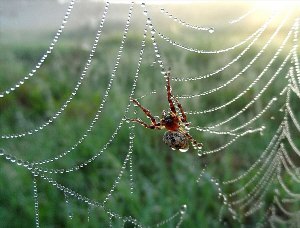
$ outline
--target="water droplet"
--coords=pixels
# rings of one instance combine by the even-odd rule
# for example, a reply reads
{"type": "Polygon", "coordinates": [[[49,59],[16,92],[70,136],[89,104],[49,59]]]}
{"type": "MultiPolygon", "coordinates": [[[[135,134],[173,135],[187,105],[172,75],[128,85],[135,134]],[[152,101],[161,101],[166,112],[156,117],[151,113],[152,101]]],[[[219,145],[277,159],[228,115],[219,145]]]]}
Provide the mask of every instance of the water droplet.
{"type": "Polygon", "coordinates": [[[17,160],[17,165],[19,165],[19,166],[23,164],[22,160],[17,160]]]}
{"type": "Polygon", "coordinates": [[[170,148],[175,151],[176,149],[172,147],[170,148]]]}
{"type": "Polygon", "coordinates": [[[0,149],[0,156],[3,156],[4,154],[4,150],[2,149],[0,149]]]}
{"type": "Polygon", "coordinates": [[[188,146],[185,148],[180,148],[179,151],[182,152],[187,152],[189,148],[188,146]]]}
{"type": "Polygon", "coordinates": [[[200,144],[197,144],[197,149],[201,150],[203,148],[203,144],[202,143],[198,143],[200,144]]]}
{"type": "Polygon", "coordinates": [[[186,207],[186,205],[182,205],[181,210],[180,208],[180,212],[183,216],[186,212],[187,205],[186,207]]]}
{"type": "Polygon", "coordinates": [[[215,32],[214,31],[214,28],[209,28],[208,32],[211,33],[215,32]]]}

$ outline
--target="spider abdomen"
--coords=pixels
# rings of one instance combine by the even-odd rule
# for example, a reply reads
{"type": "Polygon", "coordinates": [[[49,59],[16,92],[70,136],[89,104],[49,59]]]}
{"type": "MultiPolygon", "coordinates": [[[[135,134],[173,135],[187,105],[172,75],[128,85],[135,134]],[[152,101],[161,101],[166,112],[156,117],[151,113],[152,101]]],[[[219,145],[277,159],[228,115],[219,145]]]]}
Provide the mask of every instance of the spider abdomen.
{"type": "Polygon", "coordinates": [[[164,134],[163,139],[164,143],[165,143],[170,147],[173,149],[180,150],[181,152],[185,152],[187,151],[189,147],[189,143],[188,139],[183,133],[176,131],[166,131],[164,134]]]}

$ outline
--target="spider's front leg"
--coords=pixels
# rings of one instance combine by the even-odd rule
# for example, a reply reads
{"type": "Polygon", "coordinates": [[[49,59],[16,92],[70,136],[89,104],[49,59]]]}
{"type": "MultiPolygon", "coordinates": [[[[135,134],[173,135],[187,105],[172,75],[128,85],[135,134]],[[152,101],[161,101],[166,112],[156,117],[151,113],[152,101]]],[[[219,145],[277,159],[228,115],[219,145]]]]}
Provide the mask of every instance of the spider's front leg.
{"type": "Polygon", "coordinates": [[[141,109],[142,109],[142,110],[150,119],[152,123],[152,125],[156,125],[158,124],[155,119],[154,117],[149,110],[145,108],[135,99],[131,99],[131,101],[141,109]]]}
{"type": "Polygon", "coordinates": [[[170,71],[170,67],[169,69],[166,73],[165,75],[167,79],[166,80],[167,84],[166,85],[167,93],[167,97],[171,111],[172,112],[175,114],[176,114],[176,110],[173,102],[172,97],[170,82],[171,75],[170,71]]]}
{"type": "Polygon", "coordinates": [[[178,108],[179,108],[180,112],[181,112],[182,118],[181,117],[182,121],[183,122],[184,122],[187,127],[189,124],[188,122],[187,124],[187,118],[186,114],[185,114],[182,106],[176,97],[172,95],[172,96],[176,103],[178,108]]]}
{"type": "Polygon", "coordinates": [[[161,129],[160,124],[161,123],[153,124],[148,124],[143,121],[140,119],[135,118],[133,119],[126,119],[132,122],[136,122],[140,124],[146,128],[153,129],[159,129],[159,130],[161,129]]]}
{"type": "Polygon", "coordinates": [[[136,122],[140,124],[146,128],[153,129],[162,129],[160,123],[157,123],[154,117],[149,110],[145,108],[135,99],[131,99],[131,101],[143,111],[150,119],[152,123],[153,124],[148,124],[143,121],[140,119],[135,118],[133,119],[126,119],[133,122],[136,122]]]}

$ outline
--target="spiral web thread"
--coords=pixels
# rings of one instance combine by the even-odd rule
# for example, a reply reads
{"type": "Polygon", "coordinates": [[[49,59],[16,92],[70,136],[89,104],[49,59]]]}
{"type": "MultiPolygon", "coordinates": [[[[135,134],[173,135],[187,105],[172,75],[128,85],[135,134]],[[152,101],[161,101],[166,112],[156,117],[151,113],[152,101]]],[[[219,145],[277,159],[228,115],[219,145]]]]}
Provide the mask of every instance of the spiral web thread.
{"type": "MultiPolygon", "coordinates": [[[[99,20],[99,26],[88,58],[73,90],[61,107],[49,120],[39,124],[31,129],[10,133],[1,133],[1,149],[0,154],[6,161],[24,168],[31,172],[33,177],[33,191],[35,218],[36,227],[40,227],[38,183],[42,181],[48,183],[64,194],[69,217],[73,218],[71,200],[76,200],[88,205],[88,220],[92,209],[96,207],[101,208],[110,220],[117,219],[124,223],[129,222],[138,227],[145,227],[143,223],[135,218],[123,216],[109,210],[106,205],[113,195],[125,172],[129,171],[130,181],[130,190],[132,194],[134,189],[133,160],[135,133],[135,126],[131,124],[125,124],[127,116],[133,108],[130,101],[135,95],[144,53],[146,46],[151,46],[154,52],[156,62],[163,76],[166,68],[159,42],[163,42],[181,51],[217,57],[233,50],[240,50],[238,55],[220,68],[204,75],[196,76],[174,76],[173,83],[196,83],[200,80],[218,76],[224,71],[229,69],[251,49],[266,31],[274,20],[280,16],[284,16],[265,44],[240,72],[233,76],[227,81],[211,89],[191,95],[187,94],[176,95],[179,100],[186,100],[205,99],[206,96],[215,96],[240,78],[244,77],[246,72],[258,61],[265,52],[270,51],[270,45],[280,32],[285,33],[284,37],[272,57],[261,72],[257,74],[247,88],[230,100],[218,106],[204,110],[186,110],[188,115],[203,115],[210,113],[219,112],[235,103],[250,90],[260,84],[263,77],[269,77],[267,82],[247,105],[231,116],[203,126],[193,126],[189,130],[197,132],[229,137],[225,143],[217,147],[196,151],[199,157],[206,156],[225,151],[232,147],[239,138],[253,134],[262,134],[266,130],[266,126],[252,127],[255,122],[270,111],[271,107],[277,103],[279,99],[286,98],[281,111],[284,115],[273,138],[257,160],[248,169],[238,177],[222,182],[209,175],[205,169],[201,171],[198,181],[205,175],[217,188],[219,197],[223,202],[223,209],[227,209],[235,220],[241,221],[242,216],[250,216],[259,210],[264,209],[268,212],[258,225],[262,226],[266,223],[275,224],[284,224],[299,223],[299,212],[286,210],[286,204],[299,204],[300,193],[294,193],[286,184],[283,176],[288,176],[292,182],[300,183],[300,169],[290,156],[300,156],[300,150],[294,139],[300,135],[300,120],[294,112],[291,99],[299,101],[300,97],[300,69],[298,56],[299,30],[299,17],[291,18],[292,12],[272,12],[268,19],[249,35],[238,42],[227,47],[214,50],[199,49],[176,41],[164,35],[159,26],[155,23],[145,2],[139,3],[131,2],[121,42],[112,72],[103,98],[93,119],[80,138],[68,149],[52,157],[43,160],[29,161],[17,158],[5,150],[5,140],[13,140],[17,138],[32,137],[36,134],[42,134],[44,129],[51,125],[60,117],[76,95],[80,87],[84,83],[98,46],[101,45],[101,35],[110,6],[109,0],[104,7],[103,13],[99,20]],[[86,140],[93,131],[96,123],[101,120],[102,111],[105,107],[113,84],[118,74],[119,66],[131,24],[134,10],[142,12],[145,20],[145,25],[136,70],[125,110],[121,119],[111,136],[101,149],[94,151],[91,157],[79,164],[61,169],[47,169],[44,164],[53,163],[76,151],[77,147],[86,140]],[[53,179],[52,174],[60,174],[76,172],[101,158],[102,154],[109,151],[109,146],[115,142],[115,138],[123,127],[129,127],[128,150],[119,172],[105,198],[101,201],[93,200],[53,179]],[[240,125],[233,127],[229,125],[232,121],[246,112],[251,106],[257,102],[276,79],[285,76],[285,84],[279,94],[271,98],[262,110],[240,125]],[[264,200],[267,193],[272,191],[274,185],[278,186],[274,191],[272,204],[267,207],[264,200]],[[270,76],[269,69],[282,54],[285,58],[270,76]],[[226,186],[234,184],[243,181],[243,186],[230,192],[226,192],[226,186]],[[287,25],[288,18],[294,22],[291,26],[287,25]],[[289,219],[283,219],[279,216],[283,213],[289,219]],[[281,31],[284,26],[288,28],[287,31],[281,31]],[[291,126],[296,130],[291,132],[291,126]],[[146,40],[150,36],[150,43],[146,40]]],[[[45,53],[29,74],[9,88],[1,88],[0,99],[8,96],[22,86],[27,81],[35,76],[49,55],[53,52],[67,22],[76,1],[71,0],[61,25],[45,53]]],[[[160,12],[179,25],[198,32],[206,32],[213,33],[218,29],[211,26],[194,25],[181,19],[165,8],[161,8],[160,12]]],[[[187,205],[177,205],[181,208],[170,217],[151,226],[160,227],[176,219],[178,228],[184,221],[184,216],[187,212],[187,205]]],[[[240,16],[229,20],[228,26],[234,26],[255,14],[259,4],[240,16]]],[[[151,96],[157,92],[151,92],[138,99],[151,96]]]]}

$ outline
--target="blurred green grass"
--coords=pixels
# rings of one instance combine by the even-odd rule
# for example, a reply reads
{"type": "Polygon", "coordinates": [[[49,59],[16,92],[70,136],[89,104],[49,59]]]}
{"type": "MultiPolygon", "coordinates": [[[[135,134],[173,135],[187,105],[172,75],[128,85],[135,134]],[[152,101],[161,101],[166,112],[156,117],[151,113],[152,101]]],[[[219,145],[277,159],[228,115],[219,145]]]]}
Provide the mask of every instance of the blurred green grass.
{"type": "MultiPolygon", "coordinates": [[[[284,97],[279,97],[279,104],[257,121],[254,126],[266,125],[267,129],[263,137],[258,134],[243,137],[223,152],[198,159],[195,150],[188,154],[171,151],[162,141],[163,132],[147,130],[137,124],[135,131],[133,158],[134,194],[130,194],[129,173],[125,173],[112,198],[107,205],[109,209],[125,216],[133,216],[144,224],[153,224],[171,216],[185,203],[188,207],[182,227],[223,227],[226,222],[229,227],[240,227],[238,223],[232,220],[230,215],[226,210],[220,223],[219,216],[222,200],[217,197],[218,193],[216,188],[209,180],[209,174],[224,180],[234,177],[246,170],[258,157],[274,133],[283,116],[278,110],[284,103],[284,97]],[[205,163],[208,163],[208,173],[198,184],[196,181],[205,163]]],[[[27,82],[15,92],[0,101],[0,121],[2,134],[7,134],[31,128],[48,119],[62,104],[70,94],[78,79],[84,63],[88,56],[88,45],[78,45],[82,34],[59,44],[35,77],[27,82]]],[[[32,161],[50,158],[64,151],[77,141],[90,123],[103,97],[116,57],[121,35],[117,32],[104,36],[85,81],[70,105],[54,124],[37,134],[19,139],[0,140],[1,146],[9,153],[23,159],[32,161]]],[[[102,148],[122,119],[132,86],[141,40],[141,33],[131,32],[126,42],[121,62],[109,96],[99,120],[90,136],[71,154],[51,165],[44,165],[48,168],[66,168],[85,161],[102,148]]],[[[126,122],[106,152],[95,161],[78,172],[61,175],[53,175],[59,182],[93,199],[101,201],[105,198],[120,170],[124,159],[128,151],[128,125],[126,122]]],[[[1,227],[34,227],[34,205],[32,193],[32,178],[29,171],[0,159],[0,215],[1,227]]],[[[73,219],[69,219],[63,193],[39,178],[38,185],[40,205],[40,219],[42,227],[108,227],[108,218],[101,209],[92,209],[90,213],[90,222],[87,221],[87,206],[70,198],[73,219]]],[[[0,46],[0,80],[1,88],[6,88],[27,74],[47,47],[44,43],[18,44],[11,42],[0,46]]],[[[241,49],[215,57],[184,52],[159,41],[162,54],[165,58],[165,64],[171,67],[174,77],[185,75],[200,75],[218,68],[236,56],[241,49]]],[[[164,80],[154,60],[151,41],[148,40],[137,86],[136,98],[156,89],[157,93],[144,98],[141,102],[156,115],[160,115],[162,110],[167,107],[164,80]]],[[[246,88],[263,69],[277,49],[277,43],[271,46],[261,60],[247,71],[244,76],[222,91],[204,98],[181,101],[186,110],[202,110],[219,105],[229,100],[246,88]]],[[[183,83],[172,82],[174,94],[194,94],[223,83],[239,72],[260,49],[268,37],[266,32],[263,39],[238,62],[215,78],[193,82],[183,83]]],[[[193,126],[205,126],[210,123],[216,123],[238,111],[253,98],[279,66],[289,49],[286,48],[259,85],[228,108],[214,114],[193,116],[188,116],[193,126]]],[[[240,125],[260,111],[272,96],[277,95],[285,84],[284,73],[280,73],[279,78],[259,101],[244,115],[233,121],[232,127],[240,125]]],[[[213,149],[226,143],[231,137],[196,132],[192,130],[191,134],[205,145],[205,149],[213,149]]],[[[203,47],[214,49],[223,45],[223,37],[215,38],[213,43],[206,42],[207,38],[190,35],[189,40],[190,46],[203,47]]],[[[265,213],[260,211],[257,216],[251,217],[244,221],[247,226],[253,227],[265,213]]],[[[186,34],[178,32],[178,37],[184,40],[186,34]]],[[[165,226],[175,227],[176,219],[165,226]]],[[[241,187],[243,183],[237,183],[233,189],[241,187]]],[[[138,111],[137,115],[144,119],[144,114],[138,111]]],[[[300,107],[295,106],[296,114],[300,107]]],[[[119,221],[113,221],[117,227],[119,221]]],[[[273,200],[268,195],[268,201],[273,200]]],[[[129,114],[133,115],[132,109],[129,114]]]]}

